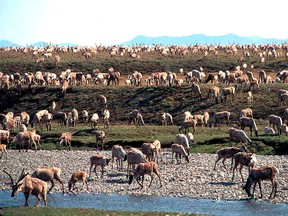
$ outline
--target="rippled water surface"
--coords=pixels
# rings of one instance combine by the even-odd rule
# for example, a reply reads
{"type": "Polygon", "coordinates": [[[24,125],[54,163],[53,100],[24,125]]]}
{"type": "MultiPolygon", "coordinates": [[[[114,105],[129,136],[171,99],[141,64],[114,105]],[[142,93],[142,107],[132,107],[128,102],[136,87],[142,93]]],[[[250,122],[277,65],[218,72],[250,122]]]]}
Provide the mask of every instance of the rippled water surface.
{"type": "MultiPolygon", "coordinates": [[[[263,216],[267,215],[288,215],[288,204],[275,204],[250,200],[236,201],[217,201],[206,199],[180,198],[174,197],[139,196],[123,195],[111,194],[113,195],[101,194],[91,194],[83,193],[75,195],[76,194],[58,194],[56,193],[47,195],[48,206],[70,208],[90,208],[110,210],[120,210],[143,211],[177,212],[182,213],[199,213],[215,215],[231,215],[235,216],[239,215],[259,215],[263,216]]],[[[15,197],[11,197],[11,191],[0,191],[0,207],[20,206],[24,204],[24,196],[22,192],[15,197]]],[[[29,203],[31,206],[35,204],[36,200],[35,196],[30,196],[29,203]]],[[[40,205],[44,205],[42,201],[40,205]]]]}

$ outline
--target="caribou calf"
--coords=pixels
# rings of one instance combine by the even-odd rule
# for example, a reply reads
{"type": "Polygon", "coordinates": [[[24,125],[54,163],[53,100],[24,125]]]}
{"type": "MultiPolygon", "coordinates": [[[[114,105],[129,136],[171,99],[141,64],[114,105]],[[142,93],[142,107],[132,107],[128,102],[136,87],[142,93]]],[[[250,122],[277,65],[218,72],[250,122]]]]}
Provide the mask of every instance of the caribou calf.
{"type": "MultiPolygon", "coordinates": [[[[83,183],[81,190],[83,189],[83,188],[85,184],[87,188],[87,192],[89,190],[87,182],[87,173],[82,171],[83,172],[77,172],[73,173],[68,183],[68,185],[69,191],[74,190],[76,187],[75,186],[78,181],[82,181],[83,183]]],[[[78,188],[77,189],[78,191],[78,188]]]]}

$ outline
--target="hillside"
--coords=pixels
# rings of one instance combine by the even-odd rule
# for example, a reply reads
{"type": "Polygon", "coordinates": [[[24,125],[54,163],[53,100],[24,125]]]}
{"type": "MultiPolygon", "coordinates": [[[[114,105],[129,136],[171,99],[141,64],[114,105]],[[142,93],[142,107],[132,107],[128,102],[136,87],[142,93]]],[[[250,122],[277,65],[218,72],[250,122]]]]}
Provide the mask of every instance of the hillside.
{"type": "MultiPolygon", "coordinates": [[[[26,54],[20,51],[16,52],[12,51],[8,52],[0,52],[0,71],[9,74],[18,72],[22,74],[26,72],[46,71],[58,73],[69,68],[73,71],[81,71],[85,73],[91,73],[96,67],[102,72],[106,72],[111,66],[117,71],[121,72],[122,77],[126,77],[136,70],[145,75],[147,75],[153,72],[166,71],[178,72],[181,67],[186,71],[197,69],[201,66],[205,72],[215,72],[228,70],[233,71],[235,67],[242,64],[238,61],[243,55],[243,50],[240,49],[235,55],[226,55],[223,50],[219,49],[218,55],[210,54],[204,58],[203,52],[192,53],[190,46],[190,50],[186,56],[172,54],[166,55],[168,56],[161,55],[160,51],[148,52],[138,52],[139,58],[131,58],[128,52],[126,52],[123,57],[118,55],[111,57],[109,50],[99,51],[93,54],[91,58],[87,59],[82,55],[84,51],[76,53],[66,53],[60,52],[53,55],[58,55],[62,58],[57,69],[54,58],[45,58],[45,63],[36,63],[36,59],[43,57],[40,53],[33,55],[33,51],[28,52],[26,54]]],[[[277,72],[288,68],[288,62],[284,56],[285,50],[278,50],[283,54],[279,57],[266,59],[264,64],[259,61],[258,54],[250,52],[250,58],[245,60],[243,63],[245,63],[249,66],[253,65],[254,67],[252,71],[258,73],[260,69],[276,74],[277,72]]]]}
{"type": "Polygon", "coordinates": [[[85,109],[90,113],[101,112],[99,104],[96,101],[96,95],[101,94],[106,95],[108,102],[108,108],[111,112],[111,124],[127,123],[127,113],[138,108],[143,115],[146,123],[151,124],[160,124],[159,119],[161,112],[169,112],[174,117],[176,125],[182,122],[184,112],[189,111],[193,114],[201,114],[206,110],[209,114],[219,111],[227,110],[232,112],[232,120],[236,121],[239,113],[241,109],[249,107],[253,109],[255,119],[267,119],[270,114],[276,114],[281,115],[286,107],[278,106],[277,97],[277,90],[281,88],[285,88],[287,84],[275,84],[263,85],[253,91],[254,98],[254,102],[248,105],[245,100],[248,89],[244,89],[236,94],[235,99],[228,98],[227,104],[223,103],[216,103],[210,99],[206,98],[210,84],[202,84],[201,87],[203,96],[203,100],[199,100],[192,96],[190,86],[178,87],[119,87],[69,87],[66,95],[62,95],[60,87],[38,87],[31,90],[25,89],[20,93],[14,90],[3,92],[0,95],[0,113],[11,111],[17,114],[24,110],[28,111],[31,114],[42,109],[49,109],[53,99],[57,104],[57,110],[70,111],[74,108],[80,111],[85,109]]]}

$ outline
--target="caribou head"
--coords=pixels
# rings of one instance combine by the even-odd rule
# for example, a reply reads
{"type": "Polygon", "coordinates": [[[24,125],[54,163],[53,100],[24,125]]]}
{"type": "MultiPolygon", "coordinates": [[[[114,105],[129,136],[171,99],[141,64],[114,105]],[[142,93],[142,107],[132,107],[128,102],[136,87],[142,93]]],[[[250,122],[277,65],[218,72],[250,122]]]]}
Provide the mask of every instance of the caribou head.
{"type": "Polygon", "coordinates": [[[7,174],[10,178],[10,180],[11,182],[7,184],[10,184],[12,189],[12,193],[11,196],[14,197],[15,197],[17,193],[21,191],[22,189],[23,182],[20,181],[25,178],[29,173],[26,173],[25,175],[24,171],[24,167],[22,171],[22,172],[19,178],[15,184],[13,180],[13,179],[10,173],[8,173],[4,168],[3,172],[7,174]]]}

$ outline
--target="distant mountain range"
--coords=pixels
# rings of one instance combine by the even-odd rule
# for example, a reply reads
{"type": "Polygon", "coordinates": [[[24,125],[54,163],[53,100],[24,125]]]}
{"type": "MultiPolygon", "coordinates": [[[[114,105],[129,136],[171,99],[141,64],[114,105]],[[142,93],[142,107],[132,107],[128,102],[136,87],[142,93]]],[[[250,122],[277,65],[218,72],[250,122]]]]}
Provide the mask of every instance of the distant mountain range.
{"type": "Polygon", "coordinates": [[[51,45],[66,46],[66,47],[69,46],[77,46],[77,44],[69,43],[65,43],[55,44],[42,41],[36,42],[32,44],[20,45],[7,40],[0,40],[0,47],[26,47],[30,46],[39,47],[43,47],[47,46],[51,44],[51,45]]]}
{"type": "MultiPolygon", "coordinates": [[[[288,39],[265,38],[257,36],[243,37],[245,36],[238,36],[234,34],[228,34],[221,36],[209,36],[202,34],[192,34],[194,35],[187,36],[175,37],[169,36],[153,37],[149,37],[141,35],[137,36],[131,40],[126,42],[120,43],[120,45],[127,46],[132,46],[141,44],[142,45],[153,45],[157,44],[166,45],[182,45],[205,44],[218,44],[222,45],[237,44],[278,44],[287,43],[288,39]]],[[[22,45],[16,44],[7,40],[0,40],[0,47],[20,47],[33,46],[40,47],[50,45],[57,45],[50,43],[41,41],[31,44],[22,45]]],[[[57,46],[77,46],[76,44],[70,43],[62,43],[57,46]]]]}
{"type": "Polygon", "coordinates": [[[238,36],[234,34],[228,34],[221,36],[209,36],[202,34],[194,34],[189,36],[175,37],[170,36],[154,37],[148,37],[140,35],[131,40],[127,42],[122,43],[122,45],[126,45],[130,46],[138,44],[153,45],[153,44],[172,45],[183,45],[204,44],[218,44],[222,45],[237,44],[279,44],[284,43],[288,41],[288,39],[265,38],[256,36],[252,36],[248,37],[238,36]]]}
{"type": "Polygon", "coordinates": [[[1,40],[0,43],[0,47],[21,47],[19,45],[11,42],[7,40],[1,40]]]}

